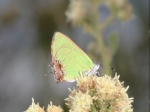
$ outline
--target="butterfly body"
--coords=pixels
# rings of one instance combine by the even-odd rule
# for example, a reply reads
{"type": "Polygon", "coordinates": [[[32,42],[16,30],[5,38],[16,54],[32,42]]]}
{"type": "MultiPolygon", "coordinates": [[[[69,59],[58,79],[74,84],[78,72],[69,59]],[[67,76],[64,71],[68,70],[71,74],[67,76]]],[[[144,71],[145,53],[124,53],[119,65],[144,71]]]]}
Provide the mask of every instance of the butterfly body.
{"type": "Polygon", "coordinates": [[[55,78],[57,82],[59,82],[63,81],[64,76],[64,72],[62,70],[62,66],[59,62],[59,61],[54,58],[52,60],[52,67],[54,74],[54,78],[55,78]]]}

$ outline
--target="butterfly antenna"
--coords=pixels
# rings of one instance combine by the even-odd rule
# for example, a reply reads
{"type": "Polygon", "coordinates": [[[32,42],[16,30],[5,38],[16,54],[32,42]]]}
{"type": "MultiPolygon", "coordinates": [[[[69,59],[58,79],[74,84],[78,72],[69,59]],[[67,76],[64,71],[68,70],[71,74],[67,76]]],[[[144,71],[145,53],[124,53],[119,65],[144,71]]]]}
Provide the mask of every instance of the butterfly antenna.
{"type": "MultiPolygon", "coordinates": [[[[102,73],[100,74],[105,74],[105,64],[101,62],[97,62],[96,60],[95,64],[99,64],[100,66],[100,70],[102,73]]],[[[117,70],[113,67],[110,67],[111,70],[115,72],[117,70]]]]}
{"type": "MultiPolygon", "coordinates": [[[[96,61],[95,63],[94,61],[95,64],[100,66],[99,69],[99,74],[96,75],[98,76],[104,76],[106,74],[105,69],[105,64],[101,62],[96,61]]],[[[110,67],[110,69],[114,72],[117,70],[113,67],[110,67]]]]}

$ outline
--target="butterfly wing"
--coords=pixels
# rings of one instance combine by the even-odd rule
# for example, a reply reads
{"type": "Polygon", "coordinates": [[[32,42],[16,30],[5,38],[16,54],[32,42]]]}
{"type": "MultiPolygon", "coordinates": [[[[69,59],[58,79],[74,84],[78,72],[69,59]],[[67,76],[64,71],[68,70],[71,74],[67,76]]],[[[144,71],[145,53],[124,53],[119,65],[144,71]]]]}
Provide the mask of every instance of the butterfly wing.
{"type": "Polygon", "coordinates": [[[56,57],[54,58],[59,61],[62,66],[62,72],[63,70],[65,74],[64,76],[64,80],[69,81],[74,80],[75,77],[79,75],[79,72],[83,72],[87,71],[93,67],[94,65],[92,61],[78,46],[71,40],[66,36],[63,34],[58,32],[57,31],[54,35],[51,48],[52,57],[56,57]]]}

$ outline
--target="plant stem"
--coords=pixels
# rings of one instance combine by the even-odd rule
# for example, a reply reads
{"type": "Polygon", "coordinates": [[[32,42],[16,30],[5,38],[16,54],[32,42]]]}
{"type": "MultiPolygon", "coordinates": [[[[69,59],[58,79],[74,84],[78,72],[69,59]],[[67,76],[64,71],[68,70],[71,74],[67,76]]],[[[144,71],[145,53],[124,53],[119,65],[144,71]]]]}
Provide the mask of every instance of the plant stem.
{"type": "Polygon", "coordinates": [[[88,24],[85,24],[85,27],[93,37],[95,40],[97,46],[101,55],[102,60],[105,65],[105,68],[106,74],[111,75],[111,71],[110,66],[112,58],[112,53],[109,49],[104,43],[103,37],[102,34],[103,30],[113,21],[114,17],[115,16],[110,15],[105,22],[99,25],[97,25],[94,27],[93,28],[94,24],[93,26],[88,24]]]}

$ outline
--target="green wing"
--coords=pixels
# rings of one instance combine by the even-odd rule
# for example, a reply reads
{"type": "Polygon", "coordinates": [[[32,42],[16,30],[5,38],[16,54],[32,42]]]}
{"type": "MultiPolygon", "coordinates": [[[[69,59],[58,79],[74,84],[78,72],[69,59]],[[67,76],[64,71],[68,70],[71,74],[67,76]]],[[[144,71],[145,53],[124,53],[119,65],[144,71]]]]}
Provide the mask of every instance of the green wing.
{"type": "Polygon", "coordinates": [[[65,72],[64,80],[68,81],[70,80],[74,80],[75,77],[79,75],[79,72],[83,72],[87,71],[94,66],[93,62],[92,61],[78,46],[71,40],[66,36],[61,33],[57,32],[54,35],[51,48],[52,50],[52,57],[55,57],[63,66],[62,70],[65,72]]]}

